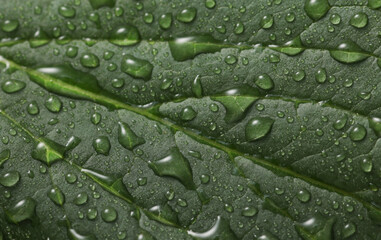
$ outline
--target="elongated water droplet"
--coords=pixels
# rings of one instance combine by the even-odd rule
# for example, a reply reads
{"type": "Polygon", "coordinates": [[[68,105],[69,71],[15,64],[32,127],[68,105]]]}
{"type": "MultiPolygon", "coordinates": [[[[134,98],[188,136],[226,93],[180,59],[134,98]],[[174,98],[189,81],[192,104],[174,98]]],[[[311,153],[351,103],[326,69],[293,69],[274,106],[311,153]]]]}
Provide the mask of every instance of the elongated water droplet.
{"type": "Polygon", "coordinates": [[[10,151],[9,149],[6,149],[1,152],[0,153],[0,167],[2,167],[2,166],[10,157],[11,152],[10,151]]]}
{"type": "Polygon", "coordinates": [[[169,176],[175,178],[181,182],[187,189],[196,189],[193,180],[193,176],[191,168],[189,163],[187,159],[181,153],[178,148],[172,148],[169,155],[159,160],[155,161],[149,162],[149,165],[156,174],[160,176],[169,176]]]}
{"type": "Polygon", "coordinates": [[[134,45],[140,42],[141,38],[138,30],[135,26],[129,25],[115,29],[110,37],[109,42],[110,42],[118,46],[129,46],[134,45]]]}
{"type": "Polygon", "coordinates": [[[274,22],[274,18],[273,15],[269,14],[271,15],[267,15],[263,16],[260,22],[260,26],[265,29],[271,28],[274,22]]]}
{"type": "Polygon", "coordinates": [[[298,37],[294,39],[285,43],[283,46],[270,46],[271,48],[279,52],[284,53],[290,56],[294,56],[299,54],[303,52],[305,49],[305,47],[303,45],[300,37],[298,37]]]}
{"type": "Polygon", "coordinates": [[[121,70],[131,76],[135,78],[139,78],[144,80],[147,81],[151,79],[152,69],[153,71],[153,65],[149,62],[145,60],[141,59],[139,59],[131,55],[125,55],[123,58],[121,65],[121,70]]]}
{"type": "Polygon", "coordinates": [[[35,48],[48,44],[51,40],[51,39],[47,34],[47,33],[40,29],[36,31],[33,36],[29,41],[30,46],[31,48],[35,48]]]}
{"type": "Polygon", "coordinates": [[[193,21],[195,18],[197,13],[197,9],[193,7],[189,7],[191,8],[187,8],[183,9],[180,13],[178,13],[176,17],[178,21],[185,23],[189,23],[193,21]]]}
{"type": "Polygon", "coordinates": [[[159,19],[159,26],[163,29],[169,29],[171,27],[172,23],[172,15],[171,13],[168,13],[161,15],[159,19]]]}
{"type": "Polygon", "coordinates": [[[18,20],[13,20],[13,19],[11,20],[7,20],[3,21],[2,25],[1,23],[1,28],[3,31],[9,33],[7,32],[12,32],[16,30],[19,26],[19,24],[18,20]]]}
{"type": "Polygon", "coordinates": [[[361,160],[361,167],[364,172],[368,173],[372,171],[373,164],[371,159],[369,157],[365,157],[365,158],[361,160]]]}
{"type": "Polygon", "coordinates": [[[111,145],[109,140],[108,137],[104,136],[103,136],[96,138],[93,142],[93,147],[96,152],[103,155],[108,156],[109,152],[111,148],[111,145]]]}
{"type": "Polygon", "coordinates": [[[328,0],[306,0],[305,2],[304,9],[306,13],[312,20],[316,21],[325,16],[326,14],[329,10],[331,6],[329,4],[328,0]]]}
{"type": "Polygon", "coordinates": [[[338,47],[334,50],[330,50],[330,53],[331,57],[340,62],[345,63],[355,63],[364,60],[370,56],[369,54],[368,54],[355,43],[351,41],[347,41],[338,45],[338,47]]]}
{"type": "Polygon", "coordinates": [[[242,215],[246,217],[251,217],[257,214],[258,210],[254,207],[245,207],[242,211],[242,215]]]}
{"type": "Polygon", "coordinates": [[[7,80],[2,83],[1,87],[4,92],[10,94],[18,92],[25,88],[26,84],[24,82],[17,80],[7,80]]]}
{"type": "Polygon", "coordinates": [[[37,115],[39,113],[39,109],[38,105],[36,101],[33,101],[27,105],[27,112],[31,115],[37,115]]]}
{"type": "Polygon", "coordinates": [[[50,200],[54,202],[57,205],[62,206],[65,202],[65,197],[62,191],[56,186],[54,186],[49,190],[47,194],[50,200]]]}
{"type": "Polygon", "coordinates": [[[125,148],[129,150],[133,150],[135,147],[145,143],[145,140],[134,133],[129,126],[129,125],[123,122],[118,122],[119,126],[118,133],[118,140],[121,145],[125,148]]]}
{"type": "Polygon", "coordinates": [[[156,218],[163,218],[173,223],[178,223],[178,215],[168,204],[163,205],[163,206],[157,205],[149,209],[149,211],[155,215],[155,216],[148,217],[155,219],[156,218]]]}
{"type": "Polygon", "coordinates": [[[334,219],[327,219],[323,218],[320,214],[316,214],[316,215],[310,218],[304,222],[299,224],[297,224],[296,228],[298,232],[303,239],[311,239],[311,238],[319,240],[332,239],[332,228],[335,221],[334,219]]]}
{"type": "Polygon", "coordinates": [[[17,171],[10,171],[5,173],[4,173],[0,175],[0,184],[6,187],[12,187],[16,185],[19,181],[21,177],[19,172],[17,171]]]}
{"type": "Polygon", "coordinates": [[[349,135],[351,140],[354,141],[360,141],[364,139],[367,134],[367,130],[366,129],[363,125],[358,124],[354,126],[350,129],[350,133],[349,135]]]}
{"type": "Polygon", "coordinates": [[[36,201],[30,197],[26,197],[18,202],[13,206],[7,209],[5,209],[5,213],[10,221],[17,224],[25,220],[32,220],[35,215],[36,201]]]}
{"type": "Polygon", "coordinates": [[[98,9],[103,7],[107,7],[112,8],[115,6],[116,0],[89,0],[90,3],[93,9],[98,9]]]}
{"type": "Polygon", "coordinates": [[[173,58],[177,61],[184,61],[189,59],[193,59],[196,56],[203,53],[213,53],[219,51],[223,48],[229,47],[226,45],[224,45],[209,35],[200,35],[198,36],[193,36],[176,38],[170,41],[169,40],[169,45],[171,52],[173,58]]]}
{"type": "Polygon", "coordinates": [[[249,141],[254,141],[262,138],[266,136],[270,131],[274,122],[274,120],[268,117],[256,117],[251,119],[250,119],[245,128],[245,132],[246,140],[249,141]]]}
{"type": "Polygon", "coordinates": [[[114,176],[109,176],[102,173],[98,172],[88,169],[81,169],[81,171],[89,176],[95,181],[97,182],[104,188],[108,191],[110,191],[115,194],[120,195],[121,195],[125,198],[129,199],[130,201],[133,199],[124,184],[123,181],[122,177],[114,176]]]}
{"type": "Polygon", "coordinates": [[[58,10],[59,14],[64,17],[67,18],[73,18],[75,16],[76,12],[75,8],[71,7],[73,6],[65,5],[63,5],[58,8],[58,10]]]}

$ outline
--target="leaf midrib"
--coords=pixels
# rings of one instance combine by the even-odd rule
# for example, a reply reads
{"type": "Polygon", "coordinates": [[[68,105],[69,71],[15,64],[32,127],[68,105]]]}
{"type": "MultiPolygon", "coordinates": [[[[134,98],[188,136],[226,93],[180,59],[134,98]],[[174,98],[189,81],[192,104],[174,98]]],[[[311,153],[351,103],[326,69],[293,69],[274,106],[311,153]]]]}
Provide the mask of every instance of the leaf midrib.
{"type": "MultiPolygon", "coordinates": [[[[282,167],[256,157],[246,155],[246,154],[215,141],[211,139],[198,134],[190,130],[175,124],[166,119],[163,119],[144,109],[132,106],[115,99],[109,98],[110,97],[95,94],[82,89],[84,93],[90,96],[95,101],[103,105],[113,106],[118,109],[124,109],[135,113],[162,124],[175,131],[180,131],[199,142],[214,147],[234,156],[241,156],[248,159],[261,166],[277,174],[277,173],[301,179],[302,180],[321,189],[325,189],[331,192],[335,192],[341,195],[351,197],[362,203],[367,208],[381,213],[381,209],[366,201],[354,194],[307,176],[298,173],[288,168],[282,167]]],[[[29,74],[32,73],[36,74],[36,71],[27,67],[19,65],[3,58],[0,61],[12,67],[23,71],[29,74]]],[[[51,76],[38,72],[39,76],[45,78],[42,80],[51,81],[56,81],[56,83],[68,89],[73,88],[77,88],[51,76]]],[[[233,164],[235,164],[234,159],[231,159],[233,164]]]]}

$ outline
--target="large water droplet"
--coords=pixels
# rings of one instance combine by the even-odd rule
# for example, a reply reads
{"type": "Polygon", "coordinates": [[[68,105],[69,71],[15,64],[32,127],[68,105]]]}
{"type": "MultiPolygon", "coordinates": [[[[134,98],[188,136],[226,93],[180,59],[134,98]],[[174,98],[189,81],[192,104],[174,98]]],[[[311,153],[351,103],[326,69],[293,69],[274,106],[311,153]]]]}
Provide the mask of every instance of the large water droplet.
{"type": "Polygon", "coordinates": [[[245,132],[246,140],[249,141],[254,141],[262,138],[266,136],[270,131],[274,122],[274,120],[268,117],[256,117],[249,120],[245,128],[245,132]]]}
{"type": "Polygon", "coordinates": [[[31,48],[35,48],[48,44],[51,40],[51,39],[47,34],[47,33],[40,29],[36,31],[33,36],[29,41],[30,46],[31,48]]]}
{"type": "Polygon", "coordinates": [[[159,26],[163,29],[169,29],[171,27],[172,23],[172,15],[171,13],[168,13],[161,15],[159,19],[159,26]]]}
{"type": "Polygon", "coordinates": [[[51,201],[52,201],[57,205],[62,206],[65,202],[65,197],[62,191],[56,186],[54,186],[48,191],[47,195],[51,201]]]}
{"type": "Polygon", "coordinates": [[[360,12],[352,16],[350,20],[350,24],[354,27],[359,28],[364,28],[368,23],[368,16],[364,13],[360,12]]]}
{"type": "Polygon", "coordinates": [[[1,152],[0,153],[0,167],[2,167],[2,166],[10,157],[10,153],[11,153],[9,149],[6,149],[1,152]]]}
{"type": "Polygon", "coordinates": [[[304,51],[305,49],[305,47],[303,45],[300,37],[298,37],[294,39],[285,43],[283,46],[270,46],[270,48],[276,50],[276,51],[284,53],[290,56],[294,56],[304,51]]]}
{"type": "Polygon", "coordinates": [[[258,210],[254,207],[245,207],[242,211],[242,215],[246,217],[251,217],[257,214],[258,210]]]}
{"type": "Polygon", "coordinates": [[[138,78],[143,79],[146,81],[150,80],[153,68],[153,65],[149,62],[145,60],[137,58],[131,55],[125,55],[123,58],[121,65],[121,70],[131,76],[135,78],[138,78]]]}
{"type": "Polygon", "coordinates": [[[67,18],[73,18],[75,16],[76,12],[75,8],[71,7],[73,6],[67,5],[63,5],[58,8],[58,10],[59,14],[64,17],[67,18]]]}
{"type": "Polygon", "coordinates": [[[172,148],[169,155],[159,160],[155,161],[149,162],[149,165],[156,174],[160,176],[169,176],[175,178],[181,182],[187,189],[196,189],[193,180],[193,176],[191,168],[189,163],[187,159],[181,153],[178,148],[172,148]]]}
{"type": "Polygon", "coordinates": [[[10,171],[5,173],[4,173],[0,175],[0,184],[6,187],[12,187],[16,185],[19,181],[21,177],[19,172],[17,171],[10,171]]]}
{"type": "Polygon", "coordinates": [[[5,20],[1,25],[1,29],[5,32],[11,32],[15,31],[19,27],[19,23],[18,20],[5,20]]]}
{"type": "Polygon", "coordinates": [[[347,114],[346,116],[345,114],[344,116],[337,120],[333,125],[334,129],[339,130],[343,129],[345,126],[347,122],[348,118],[347,114]]]}
{"type": "Polygon", "coordinates": [[[334,50],[330,50],[330,53],[331,57],[340,62],[345,63],[353,63],[362,61],[369,57],[369,54],[365,53],[363,49],[362,49],[355,43],[351,41],[347,41],[338,45],[338,47],[334,50]]]}
{"type": "Polygon", "coordinates": [[[200,35],[198,36],[183,37],[172,39],[174,40],[169,41],[169,45],[171,52],[173,58],[177,61],[184,61],[189,59],[193,59],[197,55],[204,53],[213,53],[219,51],[223,48],[228,47],[227,45],[224,45],[209,35],[200,35]]]}
{"type": "Polygon", "coordinates": [[[101,212],[101,216],[104,221],[110,223],[110,222],[114,222],[117,218],[118,215],[116,210],[114,209],[116,208],[111,207],[107,207],[101,212]]]}
{"type": "Polygon", "coordinates": [[[27,105],[27,112],[31,115],[37,115],[39,113],[39,109],[38,105],[36,101],[33,101],[27,105]]]}
{"type": "Polygon", "coordinates": [[[377,9],[381,7],[381,0],[368,0],[368,7],[372,9],[377,9]]]}
{"type": "Polygon", "coordinates": [[[316,215],[312,217],[304,222],[297,225],[296,228],[298,232],[303,239],[315,239],[319,240],[332,239],[332,228],[335,221],[334,219],[327,219],[323,218],[320,214],[316,214],[316,215]]]}
{"type": "Polygon", "coordinates": [[[18,92],[25,88],[26,84],[24,82],[17,80],[7,80],[2,83],[1,87],[4,92],[9,94],[18,92]]]}
{"type": "Polygon", "coordinates": [[[138,30],[135,26],[129,25],[127,26],[121,27],[114,30],[110,37],[109,42],[110,42],[118,46],[127,46],[134,45],[140,42],[141,38],[138,30]]]}
{"type": "Polygon", "coordinates": [[[102,136],[97,138],[93,141],[93,145],[92,143],[94,149],[98,154],[102,154],[103,155],[108,156],[109,152],[111,148],[111,145],[109,140],[107,136],[102,136]]]}
{"type": "Polygon", "coordinates": [[[363,171],[367,173],[371,172],[373,165],[371,158],[367,157],[365,157],[365,158],[361,160],[361,167],[363,171]]]}
{"type": "Polygon", "coordinates": [[[260,26],[265,29],[271,28],[274,22],[274,18],[273,15],[270,14],[268,15],[263,16],[260,22],[260,26]]]}
{"type": "Polygon", "coordinates": [[[191,8],[187,8],[183,9],[180,13],[178,13],[176,17],[178,21],[185,23],[189,23],[193,21],[195,18],[197,13],[197,9],[193,7],[189,7],[191,8]]]}
{"type": "Polygon", "coordinates": [[[82,193],[77,194],[74,200],[74,203],[79,206],[79,205],[83,205],[83,204],[87,203],[88,199],[88,194],[86,192],[82,192],[82,193]]]}
{"type": "Polygon", "coordinates": [[[18,202],[13,206],[7,209],[5,209],[5,213],[10,221],[17,224],[25,220],[32,220],[35,215],[36,201],[30,197],[26,197],[18,202]]]}
{"type": "Polygon", "coordinates": [[[33,158],[42,162],[48,165],[50,165],[57,161],[62,159],[65,151],[65,147],[51,140],[44,138],[42,142],[37,143],[31,154],[32,158],[33,158]]]}
{"type": "Polygon", "coordinates": [[[167,220],[172,223],[178,223],[178,215],[168,204],[162,205],[164,206],[157,205],[149,209],[150,212],[154,214],[154,216],[148,216],[151,218],[155,219],[159,218],[163,218],[167,220]]]}
{"type": "Polygon", "coordinates": [[[129,125],[123,122],[118,122],[119,126],[118,133],[118,140],[121,145],[125,148],[129,150],[133,150],[135,147],[145,143],[145,140],[134,133],[129,126],[129,125]]]}
{"type": "Polygon", "coordinates": [[[329,10],[331,6],[329,4],[328,0],[306,0],[305,2],[304,9],[306,13],[312,20],[316,21],[323,17],[329,10]]]}
{"type": "Polygon", "coordinates": [[[350,136],[351,141],[360,141],[364,139],[367,134],[367,130],[366,129],[363,125],[358,124],[354,126],[350,129],[349,137],[350,136]]]}
{"type": "Polygon", "coordinates": [[[301,190],[297,193],[297,197],[300,201],[304,203],[309,201],[311,196],[309,192],[306,190],[301,190]]]}

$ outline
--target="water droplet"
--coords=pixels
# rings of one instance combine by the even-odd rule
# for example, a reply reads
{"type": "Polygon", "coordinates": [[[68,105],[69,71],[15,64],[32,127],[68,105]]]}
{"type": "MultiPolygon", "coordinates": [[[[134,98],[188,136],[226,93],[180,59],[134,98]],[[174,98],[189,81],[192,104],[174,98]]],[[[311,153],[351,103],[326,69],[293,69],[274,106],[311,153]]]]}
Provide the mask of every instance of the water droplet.
{"type": "Polygon", "coordinates": [[[38,105],[36,101],[33,101],[27,105],[27,112],[31,115],[37,115],[39,113],[39,109],[38,105]]]}
{"type": "Polygon", "coordinates": [[[11,32],[15,31],[19,26],[19,24],[18,20],[13,20],[14,19],[10,20],[7,20],[3,21],[2,25],[1,23],[1,28],[3,31],[8,33],[11,32]]]}
{"type": "Polygon", "coordinates": [[[162,15],[161,15],[159,19],[159,25],[162,29],[166,29],[165,30],[170,28],[172,24],[172,15],[171,13],[167,13],[162,15]]]}
{"type": "Polygon", "coordinates": [[[242,211],[242,216],[249,217],[255,216],[257,214],[258,210],[254,207],[245,207],[242,211]]]}
{"type": "Polygon", "coordinates": [[[315,239],[323,240],[324,239],[332,239],[332,232],[333,225],[335,221],[333,218],[329,219],[324,219],[321,215],[317,213],[316,215],[310,218],[304,222],[299,224],[296,226],[296,230],[298,231],[301,236],[308,236],[308,238],[315,239]]]}
{"type": "Polygon", "coordinates": [[[123,122],[118,122],[119,126],[118,131],[118,140],[121,145],[125,148],[129,150],[133,150],[135,147],[145,143],[145,140],[134,133],[129,126],[129,125],[123,122]]]}
{"type": "Polygon", "coordinates": [[[295,19],[295,14],[293,13],[288,13],[285,18],[287,22],[293,22],[295,19]]]}
{"type": "Polygon", "coordinates": [[[258,76],[256,80],[255,79],[255,84],[260,88],[264,90],[270,90],[274,88],[274,83],[273,81],[268,74],[263,74],[259,76],[258,76]]]}
{"type": "Polygon", "coordinates": [[[195,36],[175,38],[169,42],[169,46],[171,51],[172,57],[177,61],[186,61],[184,60],[192,59],[196,56],[202,53],[213,53],[219,51],[223,48],[228,47],[222,44],[218,41],[209,35],[198,35],[200,36],[195,36]]]}
{"type": "Polygon", "coordinates": [[[7,209],[5,209],[5,213],[10,221],[16,224],[21,222],[25,220],[32,220],[35,215],[36,201],[30,197],[26,197],[18,202],[13,206],[7,209]]]}
{"type": "Polygon", "coordinates": [[[178,148],[172,148],[169,155],[157,161],[149,162],[150,167],[157,175],[162,176],[169,176],[175,178],[181,182],[187,189],[194,189],[195,187],[193,180],[193,176],[191,168],[189,163],[187,159],[181,153],[178,148]]]}
{"type": "Polygon", "coordinates": [[[237,62],[237,58],[235,56],[231,55],[227,55],[225,58],[224,62],[225,60],[225,64],[226,63],[230,65],[231,65],[237,62]]]}
{"type": "Polygon", "coordinates": [[[304,70],[300,70],[296,72],[293,74],[293,80],[297,82],[298,82],[302,81],[305,77],[305,72],[304,70]]]}
{"type": "Polygon", "coordinates": [[[74,200],[74,203],[77,205],[82,205],[86,203],[87,203],[88,199],[88,194],[84,192],[78,194],[77,195],[74,200]]]}
{"type": "Polygon", "coordinates": [[[0,175],[0,184],[6,187],[12,187],[16,185],[19,181],[21,177],[19,172],[17,171],[10,171],[5,173],[4,173],[0,175]]]}
{"type": "Polygon", "coordinates": [[[98,125],[100,122],[102,118],[101,114],[97,113],[94,113],[91,117],[90,119],[91,121],[94,125],[98,125]]]}
{"type": "Polygon", "coordinates": [[[273,15],[269,14],[271,15],[267,15],[263,16],[260,22],[260,26],[265,29],[271,28],[272,27],[274,22],[274,18],[273,15]]]}
{"type": "Polygon", "coordinates": [[[362,61],[369,57],[369,54],[365,53],[363,49],[362,49],[355,43],[351,41],[347,41],[338,45],[338,47],[334,50],[330,50],[330,53],[331,57],[340,62],[345,63],[354,63],[362,61]]]}
{"type": "Polygon", "coordinates": [[[209,10],[210,9],[214,8],[216,4],[215,0],[205,0],[205,8],[206,6],[209,10]]]}
{"type": "Polygon", "coordinates": [[[337,120],[333,125],[334,129],[339,130],[343,129],[345,126],[347,122],[348,118],[347,114],[346,116],[345,114],[344,116],[337,120]]]}
{"type": "Polygon", "coordinates": [[[363,171],[367,173],[371,172],[373,165],[372,160],[369,158],[367,157],[361,160],[361,167],[363,171]]]}
{"type": "Polygon", "coordinates": [[[203,184],[207,184],[210,180],[210,176],[206,174],[202,174],[200,177],[200,179],[203,184]]]}
{"type": "Polygon", "coordinates": [[[58,97],[54,96],[50,96],[45,102],[45,107],[51,112],[56,113],[60,112],[60,111],[62,107],[62,103],[60,99],[58,97]]]}
{"type": "Polygon", "coordinates": [[[381,137],[381,119],[376,117],[371,117],[373,118],[369,118],[369,125],[378,137],[381,137]]]}
{"type": "Polygon", "coordinates": [[[112,80],[112,86],[115,88],[122,88],[124,85],[124,80],[120,78],[116,78],[112,80]]]}
{"type": "Polygon", "coordinates": [[[26,84],[24,82],[17,80],[7,80],[2,83],[1,87],[4,92],[10,94],[18,92],[25,88],[26,84]]]}
{"type": "Polygon", "coordinates": [[[301,190],[297,193],[297,197],[300,201],[304,203],[309,201],[311,196],[309,192],[306,190],[301,190]]]}
{"type": "Polygon", "coordinates": [[[65,176],[65,180],[70,184],[72,184],[76,182],[77,181],[77,177],[76,175],[71,173],[67,173],[65,176]]]}
{"type": "Polygon", "coordinates": [[[342,231],[343,238],[345,239],[350,237],[355,234],[356,230],[356,226],[352,223],[350,222],[348,223],[344,226],[344,227],[342,231]]]}
{"type": "Polygon", "coordinates": [[[312,20],[316,21],[324,17],[331,7],[329,4],[328,0],[306,0],[305,2],[304,9],[306,13],[312,20]]]}
{"type": "Polygon", "coordinates": [[[320,68],[320,70],[319,68],[315,74],[315,80],[319,83],[323,83],[325,82],[327,78],[327,74],[325,69],[324,68],[320,68]]]}
{"type": "Polygon", "coordinates": [[[48,165],[50,165],[57,161],[62,159],[65,151],[65,147],[51,140],[44,138],[44,142],[40,142],[36,144],[31,154],[32,158],[33,158],[42,162],[48,165]]]}
{"type": "Polygon", "coordinates": [[[125,55],[123,58],[121,65],[121,70],[131,76],[135,78],[139,78],[144,80],[146,81],[150,80],[153,68],[153,65],[149,62],[145,60],[141,59],[139,59],[131,55],[125,55]]]}
{"type": "Polygon", "coordinates": [[[184,121],[188,121],[192,120],[196,117],[197,113],[191,106],[190,106],[183,108],[181,112],[181,119],[184,121]]]}
{"type": "Polygon", "coordinates": [[[118,46],[129,46],[134,45],[140,42],[141,39],[140,34],[138,30],[135,26],[129,25],[115,29],[110,36],[109,42],[114,44],[118,46]]]}
{"type": "Polygon", "coordinates": [[[245,28],[243,23],[242,22],[238,22],[235,26],[234,29],[234,33],[237,35],[242,34],[244,32],[245,28]]]}
{"type": "Polygon", "coordinates": [[[274,122],[274,120],[268,117],[257,117],[250,119],[246,125],[245,130],[245,134],[247,142],[248,141],[254,141],[262,138],[266,136],[270,131],[274,122]]]}
{"type": "Polygon", "coordinates": [[[368,7],[372,9],[377,9],[381,7],[381,0],[368,0],[368,7]]]}
{"type": "MultiPolygon", "coordinates": [[[[68,232],[69,239],[74,240],[96,240],[96,238],[92,235],[88,235],[80,234],[79,232],[72,228],[70,228],[69,227],[68,232]]],[[[96,0],[99,1],[103,1],[101,0],[96,0]]]]}
{"type": "Polygon", "coordinates": [[[360,12],[352,16],[350,20],[350,24],[354,27],[359,28],[364,28],[368,23],[368,16],[364,13],[360,12]]]}
{"type": "Polygon", "coordinates": [[[90,53],[86,53],[81,56],[80,61],[81,65],[88,68],[95,68],[99,66],[99,58],[94,54],[90,53]]]}
{"type": "Polygon", "coordinates": [[[92,220],[93,220],[97,217],[98,213],[97,209],[93,208],[89,208],[87,212],[87,219],[92,220]]]}
{"type": "Polygon", "coordinates": [[[115,6],[116,0],[89,0],[91,5],[93,9],[98,9],[103,7],[107,7],[112,8],[115,6]]]}
{"type": "Polygon", "coordinates": [[[75,16],[76,12],[75,8],[74,8],[71,6],[67,5],[63,5],[58,8],[58,11],[60,15],[66,18],[73,18],[75,16]]]}
{"type": "Polygon", "coordinates": [[[189,23],[193,21],[195,18],[197,13],[197,9],[193,7],[189,7],[191,8],[186,8],[181,11],[176,17],[178,21],[185,23],[189,23]]]}
{"type": "MultiPolygon", "coordinates": [[[[9,149],[6,149],[0,152],[0,167],[2,167],[2,166],[10,157],[10,156],[11,153],[9,149]]],[[[6,139],[8,138],[2,138],[2,141],[5,145],[7,142],[7,140],[6,139]]]]}
{"type": "Polygon", "coordinates": [[[102,136],[97,138],[93,141],[93,145],[92,143],[94,149],[98,154],[102,154],[103,155],[108,156],[109,152],[111,148],[111,145],[109,140],[108,137],[104,136],[102,136]]]}
{"type": "Polygon", "coordinates": [[[341,22],[341,18],[340,15],[336,14],[332,14],[330,17],[330,22],[335,25],[337,25],[341,22]]]}
{"type": "Polygon", "coordinates": [[[110,207],[106,207],[103,211],[102,209],[101,215],[102,219],[106,222],[111,223],[109,222],[114,222],[117,218],[118,215],[116,210],[114,209],[116,208],[110,207]]]}
{"type": "Polygon", "coordinates": [[[358,124],[354,126],[350,129],[350,133],[349,135],[351,140],[354,141],[360,141],[364,139],[367,134],[367,130],[366,129],[363,125],[358,124]]]}
{"type": "Polygon", "coordinates": [[[51,201],[52,201],[57,205],[62,206],[65,202],[65,197],[62,191],[56,186],[54,186],[48,191],[47,195],[51,201]]]}

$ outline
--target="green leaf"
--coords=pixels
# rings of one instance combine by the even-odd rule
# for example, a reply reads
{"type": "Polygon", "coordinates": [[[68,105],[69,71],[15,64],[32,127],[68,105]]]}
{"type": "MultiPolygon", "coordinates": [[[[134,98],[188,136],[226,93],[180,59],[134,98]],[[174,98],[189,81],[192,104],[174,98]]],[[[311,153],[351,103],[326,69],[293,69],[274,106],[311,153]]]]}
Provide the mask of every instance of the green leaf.
{"type": "Polygon", "coordinates": [[[381,239],[381,148],[379,138],[381,134],[380,50],[381,42],[379,25],[381,1],[327,0],[270,1],[266,0],[250,1],[207,1],[60,0],[2,1],[0,14],[0,239],[300,239],[317,240],[340,239],[381,239]]]}

